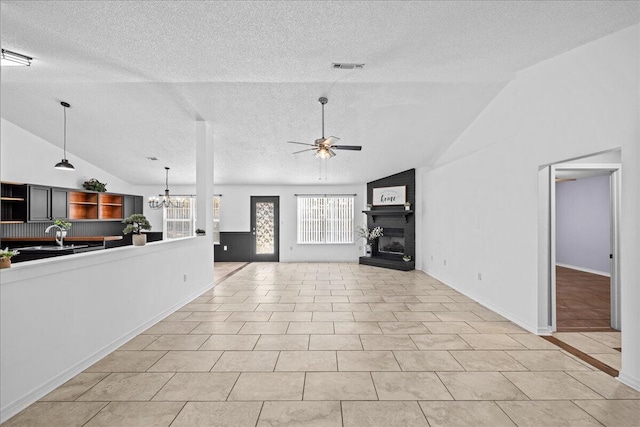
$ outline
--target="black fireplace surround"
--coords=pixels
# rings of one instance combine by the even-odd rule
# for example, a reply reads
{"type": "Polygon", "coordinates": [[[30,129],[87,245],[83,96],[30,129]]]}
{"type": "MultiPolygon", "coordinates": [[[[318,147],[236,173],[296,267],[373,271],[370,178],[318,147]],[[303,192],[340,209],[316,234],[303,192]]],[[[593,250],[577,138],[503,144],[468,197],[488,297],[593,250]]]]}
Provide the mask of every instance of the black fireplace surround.
{"type": "Polygon", "coordinates": [[[367,227],[372,228],[378,226],[382,226],[384,236],[374,243],[371,257],[360,257],[359,262],[361,264],[407,271],[415,269],[415,217],[413,210],[415,203],[415,168],[394,175],[367,183],[367,203],[372,205],[373,188],[403,186],[407,186],[406,199],[410,204],[410,210],[406,210],[404,205],[392,206],[372,206],[370,211],[363,211],[367,216],[367,227]],[[403,255],[411,256],[411,261],[403,261],[403,255]]]}

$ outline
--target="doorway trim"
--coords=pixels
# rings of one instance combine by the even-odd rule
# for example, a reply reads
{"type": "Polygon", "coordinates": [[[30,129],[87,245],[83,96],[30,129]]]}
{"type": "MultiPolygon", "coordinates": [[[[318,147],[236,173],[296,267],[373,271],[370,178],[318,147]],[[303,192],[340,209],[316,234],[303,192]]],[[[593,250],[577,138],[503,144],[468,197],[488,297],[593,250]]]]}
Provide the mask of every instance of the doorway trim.
{"type": "Polygon", "coordinates": [[[539,222],[540,228],[539,251],[539,310],[538,333],[543,334],[550,334],[556,331],[556,242],[556,175],[558,171],[580,171],[595,170],[608,172],[610,176],[610,201],[611,223],[610,227],[612,260],[611,265],[611,327],[621,331],[620,268],[620,232],[619,225],[620,217],[621,165],[617,163],[559,163],[544,167],[539,172],[539,222]]]}
{"type": "Polygon", "coordinates": [[[250,196],[250,212],[251,242],[250,253],[252,262],[279,262],[279,233],[280,223],[279,214],[280,196],[250,196]],[[256,254],[257,241],[256,240],[256,203],[274,203],[274,254],[256,254]]]}

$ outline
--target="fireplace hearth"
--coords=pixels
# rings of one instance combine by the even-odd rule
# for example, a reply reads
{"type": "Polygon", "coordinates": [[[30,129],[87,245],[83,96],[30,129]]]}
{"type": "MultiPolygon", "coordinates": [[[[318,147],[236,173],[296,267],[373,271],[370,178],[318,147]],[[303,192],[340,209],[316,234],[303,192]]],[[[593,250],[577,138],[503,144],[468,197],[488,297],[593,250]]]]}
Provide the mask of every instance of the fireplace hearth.
{"type": "Polygon", "coordinates": [[[405,251],[405,244],[404,237],[387,236],[383,236],[379,238],[378,245],[378,253],[394,254],[398,254],[402,255],[405,251]]]}
{"type": "Polygon", "coordinates": [[[384,206],[375,204],[373,198],[373,190],[377,188],[394,187],[405,187],[406,201],[413,206],[416,202],[415,191],[415,170],[411,169],[391,176],[367,183],[367,202],[374,205],[369,209],[362,212],[367,215],[367,227],[372,228],[378,226],[383,228],[383,236],[379,237],[373,247],[371,257],[360,257],[359,264],[405,271],[415,270],[415,211],[407,210],[404,205],[384,206]],[[408,261],[402,259],[406,254],[408,261]]]}

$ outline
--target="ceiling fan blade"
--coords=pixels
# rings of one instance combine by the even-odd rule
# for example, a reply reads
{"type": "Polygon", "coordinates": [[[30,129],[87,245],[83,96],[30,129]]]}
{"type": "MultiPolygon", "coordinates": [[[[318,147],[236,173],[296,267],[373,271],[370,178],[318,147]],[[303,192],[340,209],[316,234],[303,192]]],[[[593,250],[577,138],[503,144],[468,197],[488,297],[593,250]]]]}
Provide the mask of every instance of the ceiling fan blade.
{"type": "Polygon", "coordinates": [[[311,149],[307,149],[295,152],[292,154],[296,154],[309,151],[314,151],[318,149],[314,148],[309,148],[311,149]]]}
{"type": "Polygon", "coordinates": [[[330,155],[330,158],[334,157],[335,155],[336,157],[336,153],[330,148],[329,147],[328,151],[330,155]]]}
{"type": "Polygon", "coordinates": [[[315,146],[315,144],[304,143],[300,142],[292,141],[287,141],[287,143],[300,144],[300,145],[315,146]]]}
{"type": "Polygon", "coordinates": [[[362,147],[361,146],[343,145],[334,145],[330,148],[335,149],[348,150],[357,151],[361,151],[362,149],[362,147]]]}
{"type": "Polygon", "coordinates": [[[334,136],[330,136],[324,141],[327,141],[329,144],[330,145],[334,143],[339,140],[341,139],[339,138],[334,136]]]}

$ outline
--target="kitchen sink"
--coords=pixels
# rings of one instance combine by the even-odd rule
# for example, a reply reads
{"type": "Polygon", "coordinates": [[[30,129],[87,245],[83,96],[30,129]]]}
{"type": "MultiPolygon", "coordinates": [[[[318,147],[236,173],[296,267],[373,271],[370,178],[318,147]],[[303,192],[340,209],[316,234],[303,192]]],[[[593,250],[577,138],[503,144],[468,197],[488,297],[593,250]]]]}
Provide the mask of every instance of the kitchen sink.
{"type": "Polygon", "coordinates": [[[43,245],[39,246],[35,246],[20,248],[17,250],[27,252],[31,251],[72,251],[78,249],[87,248],[89,245],[66,245],[62,246],[54,245],[43,245]]]}

